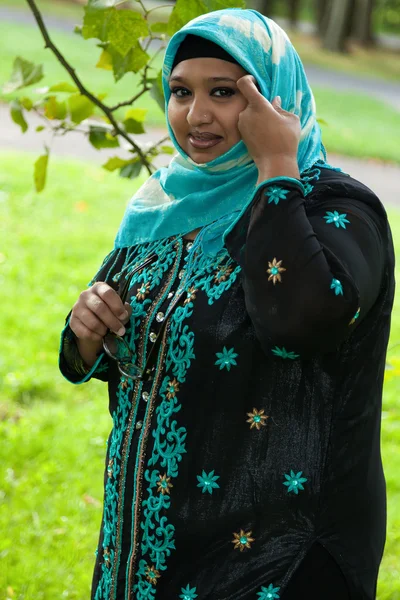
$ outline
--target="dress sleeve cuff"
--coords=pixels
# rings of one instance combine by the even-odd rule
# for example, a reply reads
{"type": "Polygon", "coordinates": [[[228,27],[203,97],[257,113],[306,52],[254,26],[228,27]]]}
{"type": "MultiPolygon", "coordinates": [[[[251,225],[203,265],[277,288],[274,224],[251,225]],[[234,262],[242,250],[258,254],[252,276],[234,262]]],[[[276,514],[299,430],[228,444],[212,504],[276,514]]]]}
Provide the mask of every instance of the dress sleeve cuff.
{"type": "Polygon", "coordinates": [[[106,381],[108,372],[108,361],[104,352],[101,353],[92,367],[88,367],[83,360],[80,354],[76,343],[76,339],[69,325],[69,315],[65,326],[61,334],[59,357],[59,367],[62,374],[70,383],[77,384],[81,384],[87,382],[93,377],[106,381]]]}

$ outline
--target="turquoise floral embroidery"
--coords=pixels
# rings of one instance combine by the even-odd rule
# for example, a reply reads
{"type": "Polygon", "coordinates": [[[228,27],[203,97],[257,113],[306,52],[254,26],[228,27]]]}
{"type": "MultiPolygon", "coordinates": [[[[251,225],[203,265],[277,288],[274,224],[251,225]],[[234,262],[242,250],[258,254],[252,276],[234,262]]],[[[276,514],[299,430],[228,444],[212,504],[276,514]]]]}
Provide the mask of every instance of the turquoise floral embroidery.
{"type": "Polygon", "coordinates": [[[326,216],[322,217],[326,220],[327,225],[328,224],[334,223],[337,228],[343,227],[341,228],[346,229],[346,223],[350,223],[350,221],[346,219],[347,213],[339,214],[337,210],[332,212],[328,211],[327,210],[326,216]]]}
{"type": "Polygon", "coordinates": [[[275,205],[278,205],[279,201],[282,200],[286,200],[286,198],[289,192],[288,190],[283,189],[280,187],[273,186],[273,187],[268,188],[265,193],[265,195],[269,198],[268,203],[268,204],[275,203],[275,205]]]}
{"type": "Polygon", "coordinates": [[[182,600],[194,600],[199,596],[195,593],[196,591],[196,587],[190,588],[190,587],[189,583],[185,588],[181,588],[181,590],[182,594],[178,597],[182,600]]]}
{"type": "Polygon", "coordinates": [[[354,316],[350,322],[349,325],[353,325],[357,319],[358,319],[360,314],[360,309],[361,311],[360,306],[357,310],[356,314],[354,316]]]}
{"type": "Polygon", "coordinates": [[[340,281],[334,278],[333,277],[332,282],[330,288],[334,290],[336,296],[341,295],[343,295],[343,289],[342,285],[340,281]]]}
{"type": "Polygon", "coordinates": [[[225,346],[220,354],[217,351],[216,355],[218,359],[215,363],[215,365],[220,367],[220,370],[226,368],[229,372],[232,365],[237,366],[237,363],[235,359],[238,355],[238,354],[234,352],[234,348],[227,350],[225,346]]]}
{"type": "Polygon", "coordinates": [[[297,496],[300,490],[304,490],[304,486],[302,484],[306,482],[307,478],[302,477],[302,470],[296,474],[291,469],[290,474],[291,475],[285,474],[286,481],[282,484],[288,487],[288,492],[294,492],[297,496]]]}
{"type": "Polygon", "coordinates": [[[202,487],[202,493],[209,492],[209,494],[212,494],[213,488],[217,488],[221,487],[215,481],[221,477],[214,474],[214,470],[207,475],[203,469],[202,476],[198,475],[197,478],[199,482],[197,487],[202,487]]]}
{"type": "Polygon", "coordinates": [[[285,347],[280,348],[276,346],[273,350],[272,348],[272,353],[284,359],[289,359],[294,360],[300,356],[291,351],[290,352],[285,349],[285,347]]]}
{"type": "Polygon", "coordinates": [[[273,600],[281,598],[277,592],[280,590],[280,587],[274,587],[272,583],[267,587],[261,587],[261,591],[257,593],[257,596],[259,596],[259,600],[273,600]]]}

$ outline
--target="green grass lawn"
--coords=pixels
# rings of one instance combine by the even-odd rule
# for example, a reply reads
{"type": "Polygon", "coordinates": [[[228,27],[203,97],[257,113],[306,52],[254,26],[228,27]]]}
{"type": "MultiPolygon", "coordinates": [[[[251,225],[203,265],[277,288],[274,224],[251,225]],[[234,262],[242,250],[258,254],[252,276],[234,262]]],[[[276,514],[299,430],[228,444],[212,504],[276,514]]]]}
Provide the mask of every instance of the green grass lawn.
{"type": "MultiPolygon", "coordinates": [[[[0,153],[0,279],[2,294],[2,348],[0,354],[0,539],[0,600],[52,600],[56,599],[83,600],[88,597],[101,514],[103,464],[106,438],[111,426],[107,405],[106,385],[95,381],[83,386],[72,386],[58,373],[57,362],[59,335],[66,314],[113,244],[113,239],[127,201],[139,183],[120,179],[89,163],[53,158],[47,190],[41,196],[32,192],[31,171],[34,156],[27,154],[0,153]]],[[[379,581],[379,600],[400,600],[400,481],[400,345],[400,300],[397,296],[388,358],[395,368],[389,371],[384,393],[383,452],[389,495],[388,539],[379,581]]],[[[400,251],[400,212],[389,209],[396,247],[400,251]]]]}

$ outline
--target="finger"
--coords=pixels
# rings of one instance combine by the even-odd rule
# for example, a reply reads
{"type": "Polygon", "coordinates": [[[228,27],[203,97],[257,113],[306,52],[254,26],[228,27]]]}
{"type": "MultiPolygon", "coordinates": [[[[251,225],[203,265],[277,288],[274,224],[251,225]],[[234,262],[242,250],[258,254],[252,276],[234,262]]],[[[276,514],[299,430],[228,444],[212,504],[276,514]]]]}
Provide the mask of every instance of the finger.
{"type": "Polygon", "coordinates": [[[91,331],[78,317],[74,316],[70,321],[70,327],[74,333],[79,339],[83,339],[88,340],[95,342],[99,342],[102,340],[102,336],[101,336],[95,332],[91,331]]]}
{"type": "Polygon", "coordinates": [[[131,305],[127,302],[125,302],[124,307],[126,310],[128,314],[128,315],[125,320],[124,318],[122,321],[125,325],[129,321],[132,315],[133,310],[131,305]]]}
{"type": "Polygon", "coordinates": [[[87,308],[83,308],[78,316],[79,319],[88,329],[102,337],[104,337],[108,330],[107,326],[90,310],[87,308]]]}
{"type": "Polygon", "coordinates": [[[238,80],[237,83],[239,90],[247,100],[248,100],[249,104],[256,104],[265,99],[259,91],[256,82],[255,78],[251,75],[245,75],[238,80]]]}
{"type": "Polygon", "coordinates": [[[121,320],[116,317],[109,307],[109,305],[97,294],[93,293],[87,298],[86,305],[87,308],[94,313],[97,318],[109,329],[119,335],[124,335],[125,331],[125,328],[121,320]]]}
{"type": "Polygon", "coordinates": [[[95,287],[94,291],[103,301],[108,306],[110,310],[119,320],[126,319],[128,315],[125,307],[120,297],[117,292],[106,283],[101,282],[92,287],[95,287]]]}

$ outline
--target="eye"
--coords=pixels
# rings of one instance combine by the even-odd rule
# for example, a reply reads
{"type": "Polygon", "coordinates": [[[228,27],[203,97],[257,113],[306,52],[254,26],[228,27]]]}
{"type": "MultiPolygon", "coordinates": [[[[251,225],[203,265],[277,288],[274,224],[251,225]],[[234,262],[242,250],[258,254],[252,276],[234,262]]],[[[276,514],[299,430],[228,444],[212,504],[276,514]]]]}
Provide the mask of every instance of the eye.
{"type": "Polygon", "coordinates": [[[183,98],[188,96],[189,94],[190,96],[190,92],[187,88],[181,87],[175,87],[170,89],[171,93],[171,94],[177,98],[183,98]]]}
{"type": "Polygon", "coordinates": [[[211,92],[211,94],[217,97],[222,98],[228,98],[234,95],[235,95],[235,91],[231,88],[214,88],[211,92]]]}

